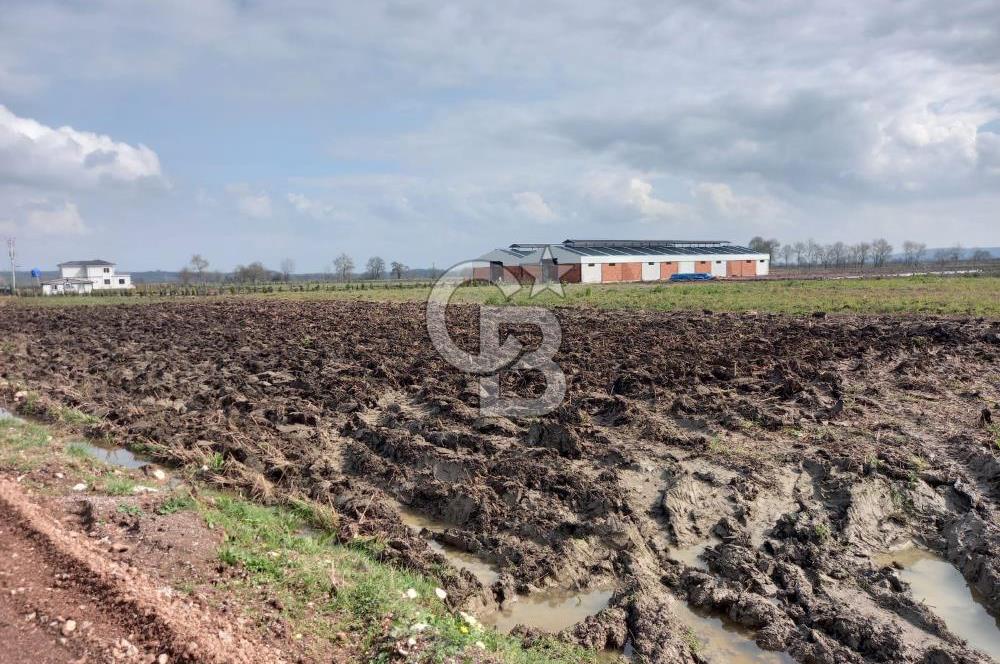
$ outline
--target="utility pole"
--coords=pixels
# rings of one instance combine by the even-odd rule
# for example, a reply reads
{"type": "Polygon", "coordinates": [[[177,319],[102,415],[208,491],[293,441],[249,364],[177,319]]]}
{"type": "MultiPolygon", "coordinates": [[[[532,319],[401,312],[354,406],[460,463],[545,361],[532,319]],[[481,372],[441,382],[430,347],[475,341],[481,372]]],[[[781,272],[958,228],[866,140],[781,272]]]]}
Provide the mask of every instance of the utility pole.
{"type": "Polygon", "coordinates": [[[16,282],[15,259],[15,238],[9,237],[7,242],[8,246],[8,252],[11,268],[11,295],[14,296],[16,292],[16,282]]]}

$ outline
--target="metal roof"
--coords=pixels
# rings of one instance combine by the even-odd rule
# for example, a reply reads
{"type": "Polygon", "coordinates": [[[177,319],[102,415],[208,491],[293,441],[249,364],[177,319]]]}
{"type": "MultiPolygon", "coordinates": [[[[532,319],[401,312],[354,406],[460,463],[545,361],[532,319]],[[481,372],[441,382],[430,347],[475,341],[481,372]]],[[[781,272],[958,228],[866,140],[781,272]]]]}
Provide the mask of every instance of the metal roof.
{"type": "Polygon", "coordinates": [[[71,261],[58,264],[58,267],[77,267],[100,266],[113,266],[116,264],[98,259],[92,259],[90,260],[71,261]]]}
{"type": "Polygon", "coordinates": [[[526,243],[517,243],[504,250],[519,257],[527,256],[545,247],[550,247],[557,258],[563,252],[579,256],[621,256],[654,255],[751,254],[758,253],[744,246],[732,245],[728,241],[714,240],[566,240],[562,243],[553,245],[526,243]]]}

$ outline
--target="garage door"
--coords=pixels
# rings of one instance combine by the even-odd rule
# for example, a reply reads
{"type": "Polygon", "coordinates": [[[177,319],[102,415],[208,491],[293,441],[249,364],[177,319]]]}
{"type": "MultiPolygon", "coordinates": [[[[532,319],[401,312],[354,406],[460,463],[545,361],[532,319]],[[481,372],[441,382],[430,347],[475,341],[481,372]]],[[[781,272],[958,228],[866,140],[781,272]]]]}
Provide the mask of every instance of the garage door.
{"type": "Polygon", "coordinates": [[[696,273],[702,273],[711,274],[712,269],[712,265],[711,261],[696,261],[694,271],[696,273]]]}
{"type": "Polygon", "coordinates": [[[660,279],[664,280],[668,280],[671,275],[678,273],[679,264],[673,260],[669,262],[660,262],[660,279]]]}

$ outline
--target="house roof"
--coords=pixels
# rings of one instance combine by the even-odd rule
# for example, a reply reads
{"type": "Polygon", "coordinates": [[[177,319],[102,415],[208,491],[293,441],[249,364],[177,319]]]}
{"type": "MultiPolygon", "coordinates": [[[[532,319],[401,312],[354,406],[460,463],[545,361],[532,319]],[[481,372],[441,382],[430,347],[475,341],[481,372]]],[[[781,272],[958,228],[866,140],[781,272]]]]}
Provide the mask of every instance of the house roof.
{"type": "Polygon", "coordinates": [[[65,262],[58,264],[58,267],[69,267],[108,266],[114,266],[115,264],[110,262],[98,259],[92,259],[90,260],[82,260],[65,262]]]}

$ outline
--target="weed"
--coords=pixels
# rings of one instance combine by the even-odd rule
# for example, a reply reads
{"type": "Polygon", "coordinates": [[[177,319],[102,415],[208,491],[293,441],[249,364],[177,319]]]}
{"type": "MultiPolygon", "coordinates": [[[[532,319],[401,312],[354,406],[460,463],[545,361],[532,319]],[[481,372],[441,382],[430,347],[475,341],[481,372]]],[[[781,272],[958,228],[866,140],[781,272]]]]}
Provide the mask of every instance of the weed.
{"type": "Polygon", "coordinates": [[[697,654],[703,647],[702,643],[694,631],[689,627],[685,627],[682,638],[692,653],[697,654]]]}
{"type": "Polygon", "coordinates": [[[815,536],[820,543],[824,543],[828,541],[832,535],[830,526],[828,524],[820,522],[822,523],[816,523],[813,528],[815,536]]]}
{"type": "Polygon", "coordinates": [[[70,456],[79,459],[94,459],[88,447],[83,443],[70,443],[65,446],[65,453],[70,456]]]}
{"type": "Polygon", "coordinates": [[[69,407],[55,407],[54,414],[57,420],[72,426],[81,427],[87,427],[96,425],[101,421],[97,417],[69,407]]]}
{"type": "Polygon", "coordinates": [[[205,465],[211,470],[217,472],[221,472],[225,465],[225,459],[222,454],[218,452],[215,452],[207,458],[205,465]]]}
{"type": "Polygon", "coordinates": [[[136,484],[133,480],[123,477],[114,477],[106,481],[104,489],[107,494],[114,496],[120,496],[131,495],[134,491],[136,484]]]}
{"type": "Polygon", "coordinates": [[[189,495],[185,494],[168,497],[156,510],[159,515],[170,515],[178,512],[195,508],[196,504],[194,499],[189,495]]]}
{"type": "Polygon", "coordinates": [[[137,505],[130,504],[124,503],[120,503],[117,507],[117,512],[123,514],[130,516],[141,516],[143,513],[142,509],[137,505]]]}

